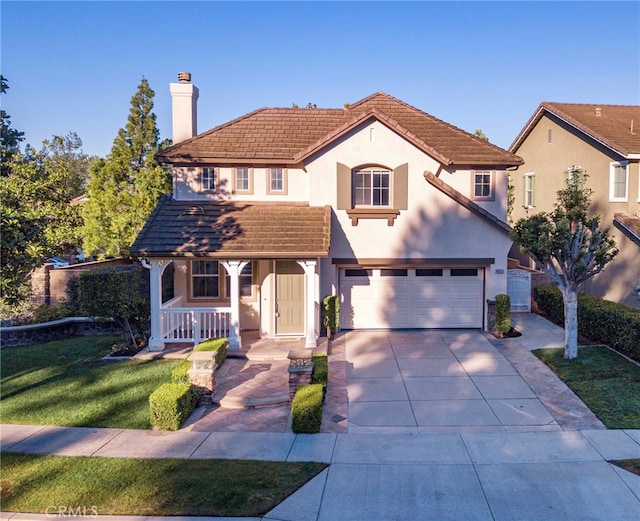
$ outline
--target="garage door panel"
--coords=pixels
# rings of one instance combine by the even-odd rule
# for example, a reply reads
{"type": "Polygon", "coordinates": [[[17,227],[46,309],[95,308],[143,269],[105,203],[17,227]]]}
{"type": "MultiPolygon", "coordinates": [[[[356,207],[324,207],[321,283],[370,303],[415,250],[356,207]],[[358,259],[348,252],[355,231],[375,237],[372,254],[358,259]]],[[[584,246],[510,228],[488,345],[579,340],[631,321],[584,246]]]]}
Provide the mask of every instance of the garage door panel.
{"type": "Polygon", "coordinates": [[[416,276],[416,272],[428,271],[426,270],[397,270],[408,272],[405,276],[395,276],[386,271],[382,277],[379,270],[372,269],[369,277],[349,277],[342,273],[341,282],[342,303],[341,312],[342,327],[355,329],[376,328],[444,328],[451,327],[478,328],[482,326],[482,280],[477,276],[450,276],[450,269],[437,270],[443,275],[435,277],[416,276]]]}

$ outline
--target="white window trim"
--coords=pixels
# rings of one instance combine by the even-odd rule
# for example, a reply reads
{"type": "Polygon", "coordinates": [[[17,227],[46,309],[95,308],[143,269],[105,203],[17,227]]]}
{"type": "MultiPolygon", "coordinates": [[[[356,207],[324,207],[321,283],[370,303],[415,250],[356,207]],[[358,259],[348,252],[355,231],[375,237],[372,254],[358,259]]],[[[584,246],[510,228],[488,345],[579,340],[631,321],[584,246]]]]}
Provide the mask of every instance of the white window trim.
{"type": "Polygon", "coordinates": [[[523,207],[527,209],[535,208],[535,172],[528,172],[524,174],[525,181],[523,199],[523,207]],[[527,184],[526,179],[531,177],[532,181],[531,193],[532,205],[524,204],[527,200],[527,184]]]}
{"type": "Polygon", "coordinates": [[[217,175],[215,167],[202,167],[200,173],[200,187],[202,192],[215,192],[217,185],[217,175]],[[205,187],[205,173],[209,173],[210,170],[213,175],[213,187],[205,187]]]}
{"type": "Polygon", "coordinates": [[[483,200],[488,201],[495,200],[495,171],[491,170],[472,170],[472,199],[477,200],[483,200]],[[489,194],[485,196],[481,195],[476,195],[476,190],[477,184],[476,179],[476,175],[489,175],[489,194]]]}
{"type": "Polygon", "coordinates": [[[377,209],[375,208],[385,209],[393,207],[393,179],[392,170],[382,167],[373,166],[371,167],[361,168],[357,169],[352,172],[353,206],[355,208],[370,208],[377,209]],[[389,183],[388,192],[388,203],[385,205],[381,204],[379,205],[373,204],[373,195],[374,191],[373,182],[373,173],[384,174],[388,176],[389,183]],[[371,181],[371,185],[369,188],[370,200],[369,204],[364,203],[360,204],[356,203],[357,198],[356,193],[357,189],[356,184],[356,177],[358,173],[369,173],[371,181]]]}
{"type": "Polygon", "coordinates": [[[616,161],[610,163],[609,193],[609,202],[628,202],[629,180],[629,161],[616,161]],[[624,167],[625,173],[625,193],[624,197],[614,197],[614,173],[616,167],[624,167]]]}

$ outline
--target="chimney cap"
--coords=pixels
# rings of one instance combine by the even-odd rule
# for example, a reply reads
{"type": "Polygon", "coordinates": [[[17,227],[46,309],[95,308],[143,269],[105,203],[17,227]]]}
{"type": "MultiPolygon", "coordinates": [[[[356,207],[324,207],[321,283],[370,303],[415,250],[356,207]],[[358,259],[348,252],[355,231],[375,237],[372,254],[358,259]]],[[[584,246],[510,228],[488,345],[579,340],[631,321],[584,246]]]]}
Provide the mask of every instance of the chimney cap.
{"type": "Polygon", "coordinates": [[[187,72],[179,72],[178,75],[178,81],[181,83],[190,83],[191,79],[191,73],[187,72]]]}

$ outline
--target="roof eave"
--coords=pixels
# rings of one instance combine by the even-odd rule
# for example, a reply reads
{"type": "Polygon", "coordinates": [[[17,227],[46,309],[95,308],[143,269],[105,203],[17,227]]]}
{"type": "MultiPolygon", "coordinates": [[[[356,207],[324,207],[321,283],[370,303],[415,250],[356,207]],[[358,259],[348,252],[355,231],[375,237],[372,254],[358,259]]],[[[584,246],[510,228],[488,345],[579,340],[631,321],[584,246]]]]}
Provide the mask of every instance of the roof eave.
{"type": "Polygon", "coordinates": [[[503,233],[510,234],[511,228],[509,225],[478,205],[433,174],[429,172],[424,172],[424,178],[433,186],[462,206],[495,227],[503,233]]]}

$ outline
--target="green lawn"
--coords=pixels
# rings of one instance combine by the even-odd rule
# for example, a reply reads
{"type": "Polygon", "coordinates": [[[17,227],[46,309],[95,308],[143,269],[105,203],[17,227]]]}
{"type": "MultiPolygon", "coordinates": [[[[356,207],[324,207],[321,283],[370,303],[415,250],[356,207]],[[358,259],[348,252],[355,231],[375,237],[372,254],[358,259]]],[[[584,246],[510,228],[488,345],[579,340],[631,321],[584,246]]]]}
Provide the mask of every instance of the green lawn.
{"type": "Polygon", "coordinates": [[[261,516],[274,507],[326,467],[323,463],[295,463],[221,460],[133,459],[81,457],[42,456],[2,453],[2,511],[52,513],[46,509],[53,505],[65,505],[86,509],[86,515],[233,516],[261,516]]]}
{"type": "Polygon", "coordinates": [[[579,347],[578,359],[569,360],[563,359],[563,349],[543,349],[532,351],[535,355],[549,366],[582,400],[609,429],[640,429],[640,367],[604,346],[579,347]]]}
{"type": "Polygon", "coordinates": [[[117,338],[104,336],[74,338],[37,345],[2,349],[0,353],[1,370],[0,391],[0,420],[5,423],[94,427],[133,428],[150,429],[148,398],[152,391],[160,385],[171,380],[170,373],[179,361],[106,361],[101,358],[108,353],[117,338]]]}

